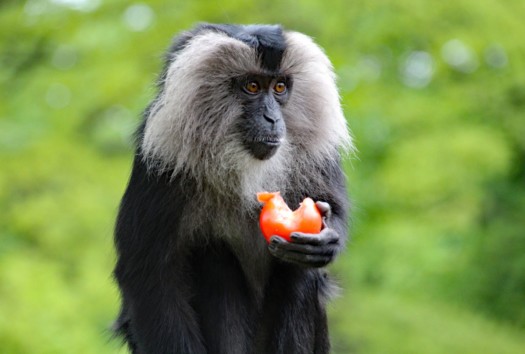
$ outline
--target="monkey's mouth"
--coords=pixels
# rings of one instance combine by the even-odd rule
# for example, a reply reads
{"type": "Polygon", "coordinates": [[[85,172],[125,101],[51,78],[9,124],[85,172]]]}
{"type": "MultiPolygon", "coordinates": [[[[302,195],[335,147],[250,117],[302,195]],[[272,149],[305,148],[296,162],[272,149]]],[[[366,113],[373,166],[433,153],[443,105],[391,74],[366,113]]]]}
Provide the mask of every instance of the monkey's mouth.
{"type": "Polygon", "coordinates": [[[263,136],[261,137],[257,137],[247,143],[247,146],[252,155],[256,158],[260,160],[266,160],[272,157],[276,153],[282,142],[282,138],[275,136],[263,136]]]}

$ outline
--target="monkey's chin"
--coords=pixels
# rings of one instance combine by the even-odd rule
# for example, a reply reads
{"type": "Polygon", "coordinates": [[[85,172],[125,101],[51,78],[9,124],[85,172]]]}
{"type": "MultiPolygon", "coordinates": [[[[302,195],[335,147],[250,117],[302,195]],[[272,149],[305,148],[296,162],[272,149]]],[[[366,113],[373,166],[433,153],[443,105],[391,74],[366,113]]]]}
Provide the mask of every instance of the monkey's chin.
{"type": "Polygon", "coordinates": [[[252,142],[247,146],[250,152],[253,157],[259,160],[267,160],[274,156],[281,145],[280,142],[252,142]]]}

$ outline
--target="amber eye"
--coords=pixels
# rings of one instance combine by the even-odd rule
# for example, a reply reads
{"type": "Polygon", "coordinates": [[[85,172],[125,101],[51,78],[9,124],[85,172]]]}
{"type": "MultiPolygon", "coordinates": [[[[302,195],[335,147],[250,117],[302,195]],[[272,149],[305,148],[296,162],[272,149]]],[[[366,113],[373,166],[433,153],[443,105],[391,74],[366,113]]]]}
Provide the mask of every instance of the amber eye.
{"type": "Polygon", "coordinates": [[[284,82],[280,81],[276,83],[274,87],[274,91],[279,94],[281,94],[285,92],[286,90],[286,84],[284,82]]]}
{"type": "Polygon", "coordinates": [[[259,89],[259,84],[255,81],[250,81],[245,84],[245,89],[248,93],[255,94],[259,92],[260,88],[259,89]]]}

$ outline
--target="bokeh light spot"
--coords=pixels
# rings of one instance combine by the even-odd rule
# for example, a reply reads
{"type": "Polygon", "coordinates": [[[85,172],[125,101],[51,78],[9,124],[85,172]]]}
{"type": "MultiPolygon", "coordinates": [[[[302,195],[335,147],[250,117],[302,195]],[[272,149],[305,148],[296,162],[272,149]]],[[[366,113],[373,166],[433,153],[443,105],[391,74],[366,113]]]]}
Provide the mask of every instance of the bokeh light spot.
{"type": "Polygon", "coordinates": [[[101,2],[101,0],[50,0],[52,3],[66,7],[67,7],[74,10],[86,12],[90,12],[95,10],[100,6],[101,2]]]}
{"type": "Polygon", "coordinates": [[[48,105],[52,108],[56,109],[60,109],[68,106],[71,100],[72,95],[70,89],[66,86],[62,84],[58,83],[54,83],[48,88],[45,99],[48,105]]]}
{"type": "Polygon", "coordinates": [[[412,51],[406,58],[401,65],[400,70],[401,78],[404,84],[413,88],[422,88],[427,86],[431,82],[434,71],[434,61],[432,57],[428,52],[422,51],[412,51]]]}
{"type": "Polygon", "coordinates": [[[123,15],[123,20],[125,24],[130,30],[139,32],[145,30],[151,26],[154,20],[155,15],[152,9],[148,5],[144,4],[135,4],[128,7],[125,11],[123,15]]]}
{"type": "Polygon", "coordinates": [[[498,44],[494,44],[485,49],[484,55],[485,61],[489,67],[491,67],[496,69],[500,69],[506,67],[508,63],[508,57],[504,47],[498,44]]]}
{"type": "Polygon", "coordinates": [[[382,70],[381,62],[374,56],[369,55],[362,57],[358,64],[360,74],[361,78],[365,81],[372,82],[376,81],[380,78],[382,70]]]}
{"type": "Polygon", "coordinates": [[[444,44],[441,51],[442,57],[445,62],[454,69],[461,72],[466,73],[471,73],[475,71],[478,67],[478,61],[474,52],[464,43],[458,39],[452,39],[444,44]]]}
{"type": "Polygon", "coordinates": [[[67,70],[73,68],[77,62],[78,58],[76,49],[74,47],[63,45],[57,48],[53,54],[51,61],[52,65],[57,68],[63,70],[67,70]]]}

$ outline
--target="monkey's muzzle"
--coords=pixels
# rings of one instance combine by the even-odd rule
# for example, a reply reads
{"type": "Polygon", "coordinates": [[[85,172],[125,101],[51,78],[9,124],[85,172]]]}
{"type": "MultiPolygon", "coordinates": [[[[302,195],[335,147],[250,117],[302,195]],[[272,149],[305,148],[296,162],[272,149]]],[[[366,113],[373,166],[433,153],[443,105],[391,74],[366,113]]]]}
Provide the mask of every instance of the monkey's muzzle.
{"type": "Polygon", "coordinates": [[[262,160],[266,160],[274,156],[281,144],[282,140],[277,137],[265,137],[263,138],[259,138],[252,141],[248,143],[248,148],[253,156],[257,159],[262,160]]]}

